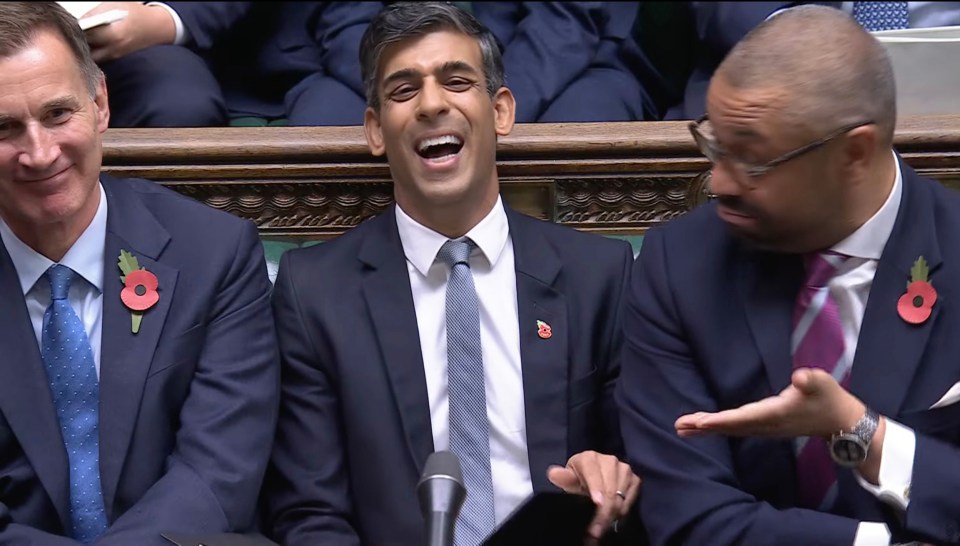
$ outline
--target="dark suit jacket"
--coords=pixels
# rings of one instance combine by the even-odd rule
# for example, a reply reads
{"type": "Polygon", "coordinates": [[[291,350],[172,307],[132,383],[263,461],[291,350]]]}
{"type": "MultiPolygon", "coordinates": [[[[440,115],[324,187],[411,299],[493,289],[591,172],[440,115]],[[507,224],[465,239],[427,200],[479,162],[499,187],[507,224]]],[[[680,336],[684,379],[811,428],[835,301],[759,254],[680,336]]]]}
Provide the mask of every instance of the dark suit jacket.
{"type": "Polygon", "coordinates": [[[898,541],[921,538],[921,542],[960,543],[960,471],[960,404],[929,410],[960,378],[960,315],[956,308],[960,292],[960,195],[918,175],[902,163],[903,195],[895,226],[882,255],[871,287],[852,370],[850,391],[877,411],[917,431],[916,455],[905,523],[856,482],[850,470],[838,470],[839,500],[835,515],[798,509],[794,447],[791,439],[705,437],[688,439],[677,437],[673,422],[683,414],[732,408],[778,393],[789,384],[792,369],[790,343],[792,310],[804,276],[800,257],[756,251],[740,243],[725,227],[710,204],[647,234],[636,265],[624,315],[625,342],[621,378],[617,391],[624,440],[630,462],[644,481],[640,510],[654,545],[852,545],[858,521],[885,521],[898,541]],[[910,277],[910,268],[921,254],[930,265],[930,280],[940,296],[928,321],[915,327],[900,319],[896,307],[910,277]]]}
{"type": "Polygon", "coordinates": [[[369,22],[381,7],[379,2],[295,2],[167,2],[181,18],[190,39],[187,46],[203,55],[208,61],[223,89],[224,97],[231,110],[250,111],[282,116],[284,95],[299,82],[311,74],[322,73],[337,80],[362,96],[359,62],[359,41],[369,22]]]}
{"type": "MultiPolygon", "coordinates": [[[[283,366],[281,417],[272,461],[264,484],[268,535],[285,545],[329,544],[334,545],[406,546],[426,543],[415,490],[427,457],[434,451],[431,423],[416,317],[405,259],[392,208],[329,243],[284,253],[274,291],[274,305],[283,366]]],[[[507,210],[515,254],[521,355],[530,468],[534,491],[555,490],[545,476],[549,464],[564,464],[571,455],[588,449],[617,454],[622,450],[612,392],[619,368],[620,328],[618,303],[633,259],[629,246],[622,242],[591,236],[507,210]],[[553,337],[546,341],[537,336],[537,319],[552,325],[553,337]]]]}
{"type": "MultiPolygon", "coordinates": [[[[109,528],[97,545],[164,545],[161,531],[216,532],[249,528],[253,522],[257,496],[272,442],[278,402],[279,365],[269,300],[269,283],[256,227],[141,179],[119,180],[101,174],[108,205],[105,252],[100,384],[100,472],[109,528]],[[130,252],[159,279],[160,302],[144,313],[139,334],[132,334],[130,311],[121,303],[121,273],[117,263],[121,248],[130,252]]],[[[0,331],[0,544],[77,544],[60,536],[69,525],[68,463],[43,364],[17,276],[6,250],[0,243],[0,299],[3,303],[4,327],[0,331]]]]}
{"type": "MultiPolygon", "coordinates": [[[[472,2],[472,10],[476,18],[491,30],[504,47],[504,63],[507,85],[518,98],[516,118],[518,122],[534,122],[560,94],[587,69],[600,67],[633,75],[639,72],[639,67],[626,67],[619,56],[622,42],[628,38],[637,12],[636,3],[590,2],[472,2]]],[[[638,111],[644,109],[652,115],[654,109],[646,95],[636,97],[638,111]]],[[[598,102],[591,106],[599,113],[603,111],[604,105],[598,102]]]]}
{"type": "Polygon", "coordinates": [[[681,102],[672,106],[665,115],[665,119],[672,120],[696,119],[706,112],[705,101],[710,79],[725,57],[742,38],[776,11],[803,4],[818,4],[839,8],[841,2],[689,2],[698,43],[687,46],[696,49],[696,60],[688,79],[681,102]]]}
{"type": "Polygon", "coordinates": [[[681,102],[671,107],[665,115],[665,119],[672,120],[697,119],[705,112],[705,99],[710,80],[714,72],[726,55],[743,37],[775,11],[794,5],[797,2],[690,2],[696,36],[698,43],[687,45],[697,50],[695,64],[688,78],[681,102]]]}

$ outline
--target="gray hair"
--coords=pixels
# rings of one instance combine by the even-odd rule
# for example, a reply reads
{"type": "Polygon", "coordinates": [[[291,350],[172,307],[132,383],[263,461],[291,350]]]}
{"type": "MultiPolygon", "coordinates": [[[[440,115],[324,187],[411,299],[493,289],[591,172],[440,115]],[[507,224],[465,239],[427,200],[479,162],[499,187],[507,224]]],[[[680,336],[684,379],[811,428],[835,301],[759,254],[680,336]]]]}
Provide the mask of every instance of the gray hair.
{"type": "Polygon", "coordinates": [[[876,122],[882,137],[892,142],[896,121],[896,92],[893,68],[884,46],[850,16],[839,9],[817,5],[806,5],[784,10],[760,24],[733,48],[718,70],[729,84],[738,88],[781,86],[789,89],[791,101],[787,115],[798,124],[821,132],[835,129],[846,124],[868,121],[876,122]]]}
{"type": "Polygon", "coordinates": [[[384,7],[368,26],[361,41],[360,54],[361,72],[367,104],[377,111],[380,107],[380,99],[377,87],[380,76],[380,63],[384,50],[390,45],[412,37],[416,37],[442,30],[452,30],[473,37],[478,41],[481,52],[485,81],[488,94],[493,97],[500,88],[505,85],[505,80],[501,48],[495,36],[473,16],[448,2],[395,2],[384,7]]]}

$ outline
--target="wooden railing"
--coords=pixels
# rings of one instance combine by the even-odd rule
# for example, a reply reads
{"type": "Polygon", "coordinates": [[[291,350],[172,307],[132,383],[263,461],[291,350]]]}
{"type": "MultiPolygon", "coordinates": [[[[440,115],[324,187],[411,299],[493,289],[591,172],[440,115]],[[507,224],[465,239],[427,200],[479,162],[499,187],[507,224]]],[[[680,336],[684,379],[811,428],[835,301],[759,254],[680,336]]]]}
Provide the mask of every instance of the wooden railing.
{"type": "MultiPolygon", "coordinates": [[[[386,162],[370,155],[360,127],[264,127],[260,128],[110,129],[104,139],[104,170],[114,175],[150,178],[212,206],[255,221],[263,235],[298,240],[325,239],[338,234],[384,209],[392,200],[392,187],[386,162]]],[[[647,228],[682,214],[706,200],[707,162],[695,148],[685,122],[636,122],[630,123],[552,124],[522,124],[498,146],[498,169],[503,197],[515,208],[531,215],[585,230],[608,234],[642,234],[647,228]]],[[[898,126],[895,147],[916,170],[960,189],[960,115],[903,119],[898,126]]]]}

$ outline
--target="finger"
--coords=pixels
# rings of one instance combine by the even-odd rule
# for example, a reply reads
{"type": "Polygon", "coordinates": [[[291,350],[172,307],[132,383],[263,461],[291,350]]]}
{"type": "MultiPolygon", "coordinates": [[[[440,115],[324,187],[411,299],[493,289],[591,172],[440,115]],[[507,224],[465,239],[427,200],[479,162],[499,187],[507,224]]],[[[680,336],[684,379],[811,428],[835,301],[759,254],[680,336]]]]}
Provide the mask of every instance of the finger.
{"type": "Polygon", "coordinates": [[[745,435],[764,434],[776,429],[776,424],[780,421],[785,409],[785,403],[783,398],[779,396],[773,396],[759,401],[746,404],[738,408],[723,411],[704,417],[699,423],[699,428],[734,435],[745,435]]]}
{"type": "Polygon", "coordinates": [[[628,464],[621,462],[618,467],[618,473],[616,494],[619,502],[617,512],[621,518],[628,514],[632,505],[631,495],[636,487],[635,479],[636,477],[631,468],[628,464]]]}
{"type": "Polygon", "coordinates": [[[84,33],[87,41],[91,48],[105,45],[111,41],[111,34],[109,25],[104,25],[87,29],[84,33]]]}
{"type": "Polygon", "coordinates": [[[696,412],[696,413],[684,415],[677,419],[675,423],[675,427],[677,430],[684,429],[694,429],[698,428],[698,423],[705,417],[712,414],[705,412],[696,412]]]}
{"type": "Polygon", "coordinates": [[[704,436],[712,434],[716,434],[716,431],[711,430],[691,429],[685,429],[683,430],[677,430],[678,437],[684,438],[693,437],[704,436]]]}
{"type": "Polygon", "coordinates": [[[832,383],[837,383],[834,377],[821,368],[799,368],[791,375],[791,383],[804,394],[810,396],[818,394],[830,387],[832,383]]]}
{"type": "Polygon", "coordinates": [[[113,60],[117,58],[117,56],[112,48],[108,47],[102,47],[91,50],[91,55],[94,61],[99,64],[105,62],[113,60]]]}
{"type": "Polygon", "coordinates": [[[811,369],[807,368],[800,368],[795,370],[791,377],[791,384],[803,393],[808,395],[813,394],[818,390],[816,384],[818,379],[811,369]]]}
{"type": "MultiPolygon", "coordinates": [[[[595,467],[602,481],[597,487],[602,494],[602,503],[598,503],[598,508],[587,532],[593,537],[600,538],[612,524],[613,520],[618,513],[621,499],[616,493],[618,489],[618,474],[620,462],[614,456],[597,456],[595,467]]],[[[594,491],[593,484],[590,491],[594,491]]]]}
{"type": "Polygon", "coordinates": [[[573,469],[553,465],[548,469],[547,476],[549,481],[566,492],[571,493],[581,493],[583,492],[579,477],[573,469]]]}

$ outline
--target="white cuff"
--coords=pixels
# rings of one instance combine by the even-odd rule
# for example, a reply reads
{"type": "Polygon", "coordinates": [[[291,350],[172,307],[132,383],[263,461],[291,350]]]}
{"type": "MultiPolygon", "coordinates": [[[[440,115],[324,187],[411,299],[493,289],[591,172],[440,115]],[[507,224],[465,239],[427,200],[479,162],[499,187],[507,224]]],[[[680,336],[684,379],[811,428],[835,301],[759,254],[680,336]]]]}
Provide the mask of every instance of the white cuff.
{"type": "Polygon", "coordinates": [[[890,546],[891,535],[887,527],[884,523],[876,522],[860,522],[857,529],[853,546],[890,546]]]}
{"type": "Polygon", "coordinates": [[[859,484],[883,502],[897,508],[902,511],[906,511],[909,501],[909,494],[915,455],[916,441],[915,433],[910,429],[886,417],[886,428],[882,448],[882,455],[878,479],[880,485],[876,486],[864,480],[858,472],[853,473],[859,484]]]}
{"type": "Polygon", "coordinates": [[[184,45],[187,41],[186,30],[180,17],[176,11],[165,3],[161,2],[147,2],[146,6],[158,6],[164,8],[170,15],[175,25],[176,33],[174,43],[173,45],[184,45]]]}

